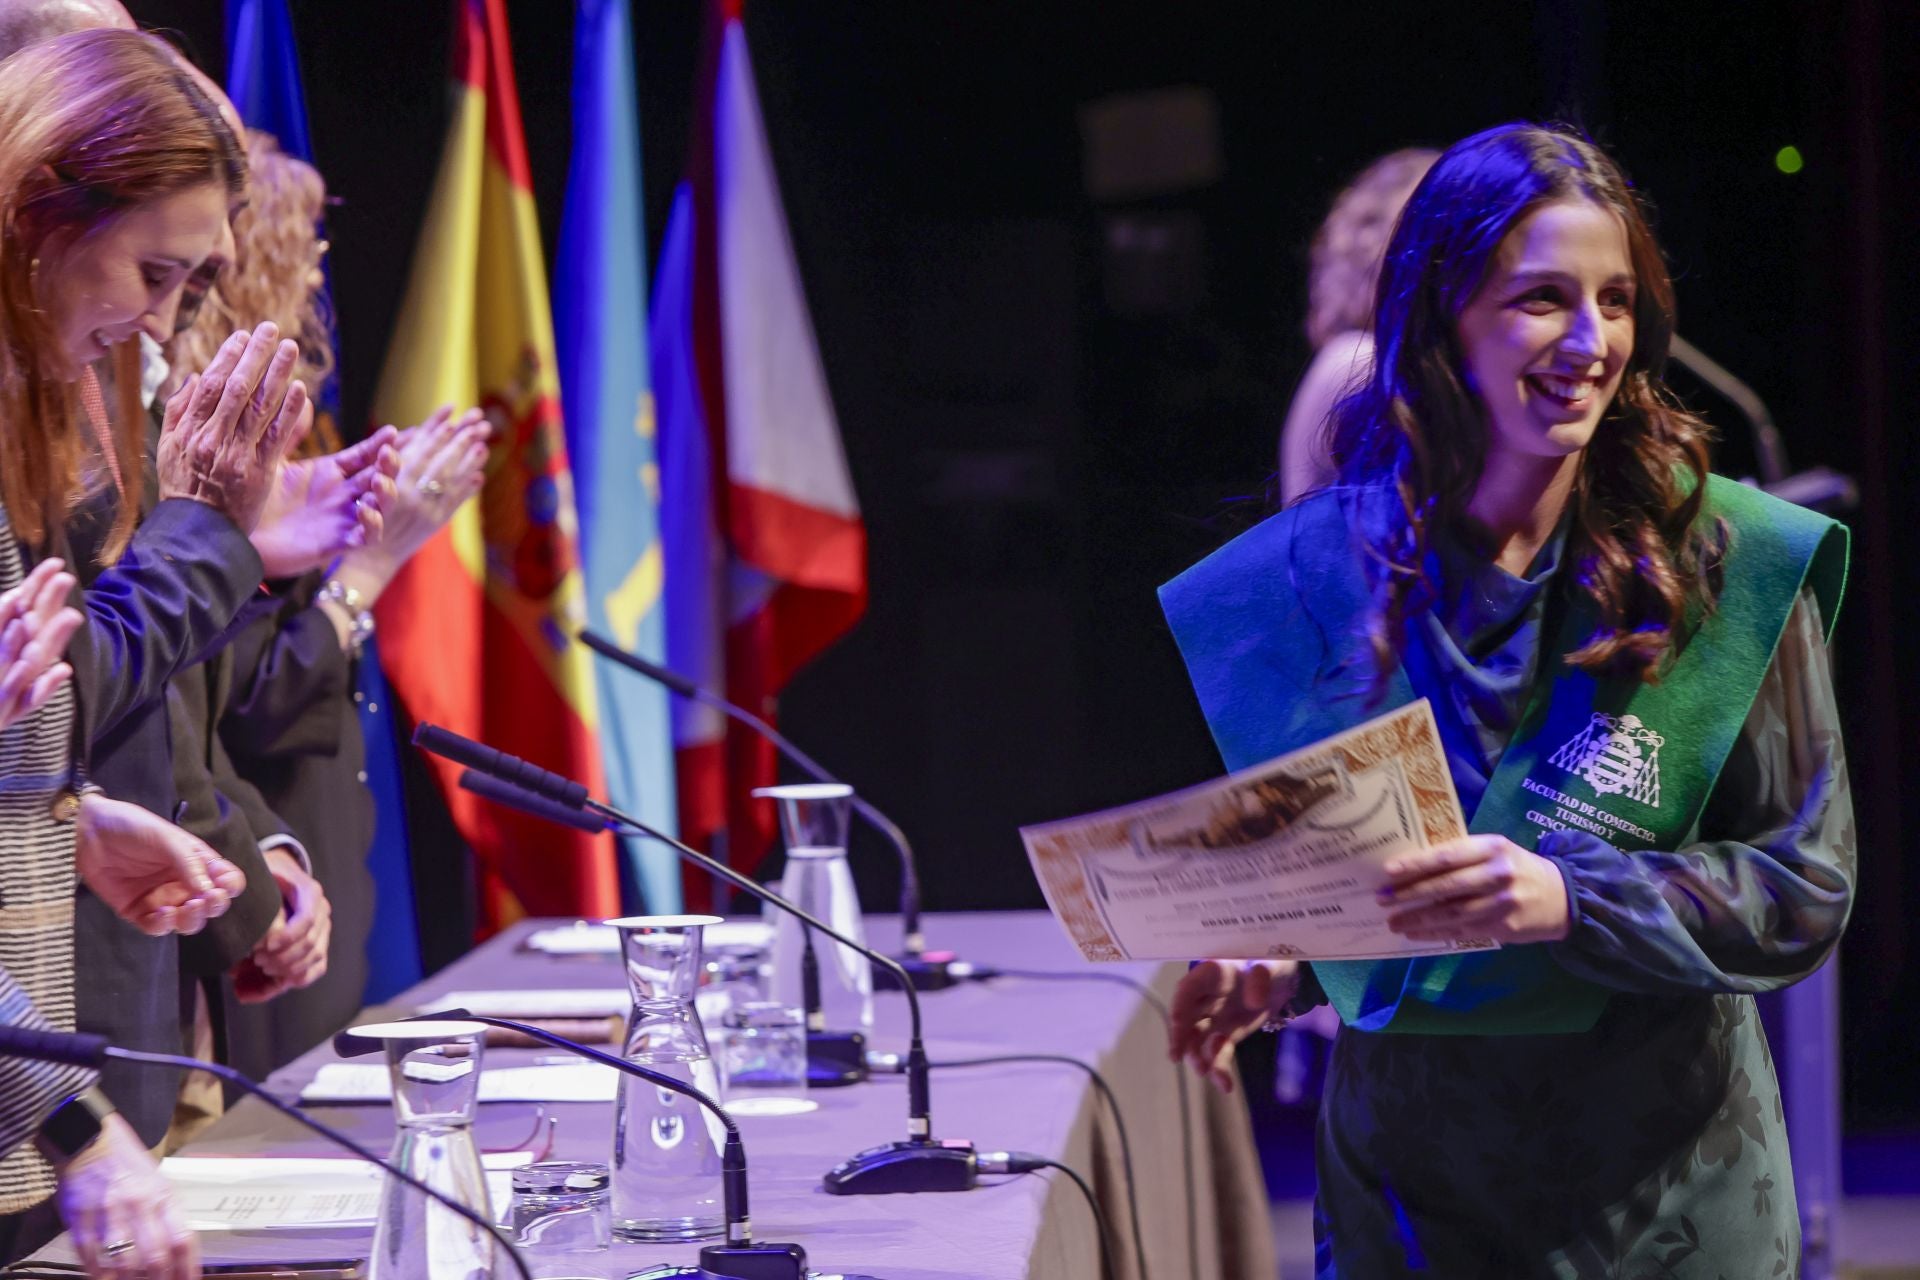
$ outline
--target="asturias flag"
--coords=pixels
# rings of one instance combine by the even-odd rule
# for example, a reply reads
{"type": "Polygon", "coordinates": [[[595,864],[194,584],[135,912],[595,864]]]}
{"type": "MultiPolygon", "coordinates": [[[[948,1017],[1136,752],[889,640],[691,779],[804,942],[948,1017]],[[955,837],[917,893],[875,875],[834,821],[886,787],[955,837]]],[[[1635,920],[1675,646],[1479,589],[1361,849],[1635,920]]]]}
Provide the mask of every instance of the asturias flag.
{"type": "MultiPolygon", "coordinates": [[[[663,484],[662,535],[667,557],[668,654],[671,666],[772,721],[776,696],[796,670],[851,627],[866,607],[865,533],[795,258],[749,59],[739,0],[712,3],[688,176],[675,198],[656,285],[652,334],[663,484]]],[[[697,704],[675,708],[682,835],[706,842],[725,830],[732,864],[750,871],[771,841],[772,807],[748,798],[748,789],[775,780],[773,749],[697,704]]],[[[690,880],[690,898],[705,890],[690,880]]]]}
{"type": "MultiPolygon", "coordinates": [[[[483,492],[408,564],[376,605],[387,674],[410,713],[582,781],[597,794],[604,785],[595,739],[595,693],[586,651],[570,639],[585,614],[548,294],[502,0],[460,0],[456,5],[451,123],[375,404],[376,419],[411,424],[443,404],[484,406],[497,433],[483,492]]],[[[484,910],[496,925],[522,910],[535,914],[612,915],[621,907],[611,837],[566,830],[489,805],[455,786],[459,767],[434,761],[454,819],[482,862],[484,910]]]]}
{"type": "MultiPolygon", "coordinates": [[[[571,155],[555,283],[555,316],[570,458],[573,462],[589,620],[597,630],[655,662],[666,662],[662,552],[658,534],[659,473],[654,454],[655,417],[647,370],[646,271],[641,192],[638,107],[628,0],[579,0],[576,13],[571,155]]],[[[666,690],[630,673],[605,668],[597,673],[601,716],[600,740],[614,803],[668,832],[677,826],[670,714],[666,690]]],[[[629,841],[628,861],[649,912],[677,912],[681,903],[679,862],[672,851],[651,842],[629,841]]]]}

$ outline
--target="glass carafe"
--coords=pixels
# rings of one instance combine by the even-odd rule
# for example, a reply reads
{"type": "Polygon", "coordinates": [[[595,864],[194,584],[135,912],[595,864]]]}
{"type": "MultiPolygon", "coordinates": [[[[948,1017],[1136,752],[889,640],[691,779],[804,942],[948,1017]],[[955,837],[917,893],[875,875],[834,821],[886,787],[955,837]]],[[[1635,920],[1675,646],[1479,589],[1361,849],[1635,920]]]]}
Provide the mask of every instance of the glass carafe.
{"type": "MultiPolygon", "coordinates": [[[[754,796],[773,799],[778,806],[787,859],[780,889],[781,895],[850,938],[865,943],[861,912],[847,859],[847,836],[854,791],[844,784],[795,784],[755,789],[754,796]]],[[[839,1031],[870,1031],[873,1021],[871,963],[859,953],[817,932],[812,941],[818,966],[824,1029],[839,1031]]],[[[775,931],[772,958],[774,1000],[804,1009],[801,962],[804,925],[787,912],[772,913],[775,931]]]]}
{"type": "MultiPolygon", "coordinates": [[[[353,1028],[353,1034],[384,1041],[397,1126],[390,1162],[418,1180],[473,1210],[487,1221],[493,1220],[483,1169],[472,1133],[486,1028],[480,1023],[448,1020],[377,1024],[353,1028]]],[[[495,1275],[497,1242],[492,1234],[390,1175],[383,1183],[367,1280],[488,1280],[495,1275]]],[[[511,1270],[511,1262],[500,1257],[501,1275],[511,1270]]]]}
{"type": "MultiPolygon", "coordinates": [[[[726,1135],[720,1120],[691,1099],[632,1076],[622,1075],[616,1106],[613,1153],[612,1215],[615,1238],[629,1241],[686,1241],[718,1236],[723,1229],[720,1154],[726,1135]]],[[[722,922],[712,915],[635,916],[608,922],[617,929],[632,1004],[623,1051],[626,1060],[687,1082],[717,1101],[721,1097],[719,1075],[693,1001],[702,968],[701,944],[703,927],[722,922]]]]}

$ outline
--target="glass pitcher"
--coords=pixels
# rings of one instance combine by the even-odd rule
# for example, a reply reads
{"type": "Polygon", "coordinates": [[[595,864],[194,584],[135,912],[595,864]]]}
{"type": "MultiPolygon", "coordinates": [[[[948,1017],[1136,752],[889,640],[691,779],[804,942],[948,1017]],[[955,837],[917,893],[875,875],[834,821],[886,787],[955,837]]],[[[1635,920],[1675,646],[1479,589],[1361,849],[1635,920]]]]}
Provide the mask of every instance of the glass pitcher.
{"type": "MultiPolygon", "coordinates": [[[[376,1024],[352,1028],[352,1034],[384,1041],[397,1126],[390,1162],[425,1184],[468,1207],[488,1221],[493,1220],[483,1168],[472,1133],[486,1028],[482,1023],[450,1020],[376,1024]]],[[[488,1280],[495,1275],[497,1240],[482,1228],[389,1175],[383,1183],[367,1280],[488,1280]]],[[[501,1275],[511,1271],[511,1262],[500,1257],[501,1275]]]]}
{"type": "MultiPolygon", "coordinates": [[[[614,1236],[625,1241],[689,1241],[718,1236],[722,1233],[721,1152],[726,1133],[719,1119],[688,1097],[623,1074],[616,1104],[613,1153],[612,1210],[614,1236]]],[[[623,1051],[626,1060],[685,1081],[717,1101],[721,1095],[719,1075],[693,1002],[702,968],[702,930],[721,921],[716,915],[633,916],[608,922],[618,931],[632,1006],[623,1051]]]]}
{"type": "MultiPolygon", "coordinates": [[[[847,859],[847,837],[854,792],[845,784],[796,784],[755,789],[753,796],[773,799],[778,806],[787,859],[779,893],[849,938],[866,943],[860,908],[847,859]]],[[[871,1031],[873,1021],[871,962],[854,950],[816,932],[812,940],[818,966],[824,1028],[836,1031],[871,1031]]],[[[775,931],[772,958],[774,1000],[804,1009],[801,969],[804,924],[790,914],[775,910],[772,914],[775,931]]]]}

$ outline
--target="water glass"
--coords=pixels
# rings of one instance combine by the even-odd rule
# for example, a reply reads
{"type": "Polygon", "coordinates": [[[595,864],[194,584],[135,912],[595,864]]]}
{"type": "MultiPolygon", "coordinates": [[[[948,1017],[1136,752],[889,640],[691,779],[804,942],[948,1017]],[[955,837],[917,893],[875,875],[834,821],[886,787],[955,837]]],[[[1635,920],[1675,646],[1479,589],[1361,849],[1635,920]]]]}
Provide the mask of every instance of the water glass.
{"type": "Polygon", "coordinates": [[[556,1279],[603,1275],[611,1242],[610,1177],[606,1164],[553,1161],[529,1165],[512,1172],[512,1194],[506,1226],[525,1254],[537,1276],[556,1279]]]}
{"type": "Polygon", "coordinates": [[[710,1020],[716,1023],[724,1022],[724,1011],[746,1003],[769,1000],[771,984],[771,967],[768,947],[761,945],[707,946],[703,945],[704,963],[699,1004],[704,1022],[709,1020],[705,1011],[711,1001],[722,1013],[710,1020]]]}
{"type": "Polygon", "coordinates": [[[722,1057],[729,1093],[742,1090],[767,1091],[800,1091],[806,1088],[807,1045],[802,1010],[771,1000],[736,1004],[727,1016],[722,1039],[722,1057]]]}

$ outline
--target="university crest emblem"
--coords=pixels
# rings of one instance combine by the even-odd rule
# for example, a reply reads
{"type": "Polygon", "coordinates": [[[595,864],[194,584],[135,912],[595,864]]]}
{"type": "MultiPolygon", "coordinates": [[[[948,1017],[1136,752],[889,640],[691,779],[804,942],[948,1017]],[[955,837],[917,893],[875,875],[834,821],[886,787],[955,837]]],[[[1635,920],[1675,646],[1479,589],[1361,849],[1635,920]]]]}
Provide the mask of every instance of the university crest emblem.
{"type": "Polygon", "coordinates": [[[1615,716],[1594,712],[1588,725],[1551,755],[1550,763],[1586,781],[1598,795],[1622,794],[1649,807],[1660,807],[1659,750],[1665,739],[1633,715],[1615,716]]]}

